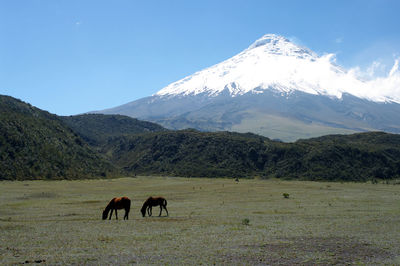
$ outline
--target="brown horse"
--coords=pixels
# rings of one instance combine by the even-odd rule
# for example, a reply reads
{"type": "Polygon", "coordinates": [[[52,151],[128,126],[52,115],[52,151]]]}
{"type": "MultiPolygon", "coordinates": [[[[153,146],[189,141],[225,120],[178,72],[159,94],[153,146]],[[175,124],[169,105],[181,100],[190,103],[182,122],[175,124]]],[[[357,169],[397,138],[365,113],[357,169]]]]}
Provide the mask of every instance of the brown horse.
{"type": "Polygon", "coordinates": [[[160,211],[159,216],[161,216],[162,210],[164,208],[167,214],[167,216],[169,215],[166,207],[167,205],[167,201],[165,198],[161,197],[149,197],[144,203],[141,209],[141,212],[144,218],[146,214],[146,209],[149,216],[152,216],[152,207],[156,206],[160,206],[160,211]]]}
{"type": "Polygon", "coordinates": [[[130,212],[131,200],[127,197],[119,197],[117,198],[113,198],[106,207],[104,211],[103,210],[102,218],[103,220],[107,219],[108,214],[111,209],[111,212],[109,217],[110,221],[112,216],[114,209],[115,211],[115,215],[117,220],[118,219],[117,212],[118,209],[125,209],[124,221],[126,218],[128,221],[129,210],[130,212]]]}

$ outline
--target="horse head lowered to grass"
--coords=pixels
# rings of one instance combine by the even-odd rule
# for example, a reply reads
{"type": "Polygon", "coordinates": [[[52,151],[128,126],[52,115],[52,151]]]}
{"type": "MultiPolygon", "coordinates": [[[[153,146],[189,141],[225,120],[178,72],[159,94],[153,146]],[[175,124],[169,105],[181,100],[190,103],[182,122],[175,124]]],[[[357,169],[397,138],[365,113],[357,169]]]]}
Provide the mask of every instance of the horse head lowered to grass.
{"type": "Polygon", "coordinates": [[[102,217],[103,220],[107,219],[108,214],[111,209],[111,212],[109,218],[110,220],[115,209],[115,213],[116,219],[118,219],[117,212],[118,209],[125,209],[125,212],[124,219],[128,220],[129,210],[130,212],[131,200],[127,197],[116,197],[118,198],[113,198],[106,207],[103,212],[102,217]]]}
{"type": "Polygon", "coordinates": [[[160,206],[160,211],[159,216],[161,216],[162,210],[163,209],[165,209],[167,216],[169,215],[166,207],[167,205],[167,201],[165,198],[161,197],[149,197],[144,203],[141,209],[142,216],[145,217],[147,210],[148,215],[151,216],[152,216],[152,207],[156,206],[160,206]]]}

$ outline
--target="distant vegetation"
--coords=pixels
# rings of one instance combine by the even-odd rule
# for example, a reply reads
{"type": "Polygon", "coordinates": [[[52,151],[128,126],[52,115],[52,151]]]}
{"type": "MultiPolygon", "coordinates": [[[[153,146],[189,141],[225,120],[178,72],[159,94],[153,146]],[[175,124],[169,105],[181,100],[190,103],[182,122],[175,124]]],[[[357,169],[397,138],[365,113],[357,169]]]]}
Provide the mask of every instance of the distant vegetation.
{"type": "Polygon", "coordinates": [[[361,133],[349,135],[332,135],[306,140],[296,142],[293,146],[304,152],[304,155],[296,160],[296,164],[292,164],[293,168],[299,167],[297,171],[302,174],[303,178],[314,180],[349,180],[362,181],[374,179],[385,179],[400,178],[400,135],[396,134],[389,134],[381,132],[371,132],[369,133],[361,133]]]}
{"type": "Polygon", "coordinates": [[[58,117],[47,112],[43,111],[23,102],[7,96],[0,96],[0,180],[37,179],[73,179],[82,178],[105,177],[113,176],[117,173],[117,169],[101,155],[90,148],[82,138],[63,123],[58,117]]]}
{"type": "Polygon", "coordinates": [[[252,157],[256,153],[264,149],[264,141],[268,141],[268,139],[260,136],[245,134],[223,132],[217,133],[208,133],[191,130],[185,130],[183,131],[173,131],[134,135],[127,137],[121,137],[112,139],[103,149],[104,153],[110,156],[111,161],[128,172],[142,174],[157,174],[196,177],[219,177],[252,176],[261,170],[262,166],[258,164],[257,159],[252,157]]]}
{"type": "Polygon", "coordinates": [[[191,130],[185,130],[135,135],[127,137],[114,138],[103,148],[103,152],[109,155],[113,163],[131,173],[146,174],[157,174],[199,177],[251,177],[258,176],[264,178],[274,177],[288,179],[321,180],[365,181],[376,178],[385,179],[400,178],[400,135],[381,133],[362,133],[351,135],[334,135],[314,139],[298,141],[294,143],[284,143],[272,141],[267,138],[251,134],[243,134],[227,132],[208,133],[191,130]]]}
{"type": "Polygon", "coordinates": [[[159,125],[154,123],[143,121],[125,116],[119,115],[85,114],[87,115],[65,116],[61,118],[70,128],[76,132],[86,141],[93,146],[97,146],[105,144],[111,137],[123,136],[147,132],[167,131],[166,129],[159,125]]]}
{"type": "Polygon", "coordinates": [[[273,177],[287,179],[359,181],[400,178],[400,135],[378,132],[362,133],[350,135],[332,135],[289,143],[273,141],[265,137],[249,133],[245,134],[226,132],[201,132],[194,130],[168,131],[159,125],[118,115],[84,115],[65,117],[58,117],[7,96],[0,96],[0,179],[45,179],[82,178],[112,176],[120,174],[167,175],[193,177],[239,177],[250,178],[254,177],[267,178],[273,177]]]}

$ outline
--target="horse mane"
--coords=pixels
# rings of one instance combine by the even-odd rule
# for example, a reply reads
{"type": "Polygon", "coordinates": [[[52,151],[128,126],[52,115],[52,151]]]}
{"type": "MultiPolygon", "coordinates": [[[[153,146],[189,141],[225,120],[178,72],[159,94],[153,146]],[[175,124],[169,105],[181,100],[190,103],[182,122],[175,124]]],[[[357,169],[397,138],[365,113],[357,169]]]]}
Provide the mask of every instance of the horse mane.
{"type": "Polygon", "coordinates": [[[108,204],[106,207],[106,209],[111,209],[115,203],[115,200],[118,198],[113,198],[108,204]]]}
{"type": "Polygon", "coordinates": [[[105,219],[104,217],[107,217],[110,210],[111,209],[115,199],[117,198],[113,198],[108,204],[104,210],[103,212],[103,219],[105,219]]]}
{"type": "Polygon", "coordinates": [[[110,210],[111,208],[109,203],[104,210],[103,213],[103,219],[107,219],[105,218],[107,217],[110,210]]]}
{"type": "Polygon", "coordinates": [[[142,214],[146,209],[149,204],[149,202],[152,197],[149,197],[143,204],[142,208],[141,209],[142,214]]]}

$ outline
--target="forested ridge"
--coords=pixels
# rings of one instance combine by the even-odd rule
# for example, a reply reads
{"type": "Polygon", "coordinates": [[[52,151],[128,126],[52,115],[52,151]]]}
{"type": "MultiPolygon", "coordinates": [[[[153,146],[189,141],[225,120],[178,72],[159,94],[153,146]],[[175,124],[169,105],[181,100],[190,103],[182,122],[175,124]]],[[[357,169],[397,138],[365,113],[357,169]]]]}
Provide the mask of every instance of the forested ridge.
{"type": "Polygon", "coordinates": [[[112,139],[103,148],[103,153],[109,154],[111,160],[115,164],[129,172],[141,174],[159,174],[200,177],[251,177],[258,176],[264,178],[274,177],[287,179],[364,181],[374,179],[391,179],[400,177],[400,136],[379,132],[362,133],[351,135],[335,135],[306,140],[301,140],[294,143],[284,143],[270,140],[267,138],[251,134],[243,134],[228,132],[207,133],[190,130],[183,130],[126,136],[112,139]]]}
{"type": "Polygon", "coordinates": [[[250,133],[245,134],[229,132],[202,132],[190,129],[177,131],[168,130],[156,124],[118,115],[97,115],[92,114],[64,117],[54,115],[8,96],[0,96],[0,179],[14,180],[19,179],[72,179],[102,177],[113,177],[123,175],[164,175],[194,177],[217,177],[274,178],[309,180],[361,181],[400,178],[400,135],[380,132],[371,132],[348,135],[332,135],[286,143],[276,141],[250,133]]]}
{"type": "Polygon", "coordinates": [[[106,177],[112,177],[118,175],[119,170],[110,163],[108,159],[94,150],[76,133],[63,123],[59,117],[8,96],[0,96],[0,180],[45,179],[72,179],[106,177]]]}

